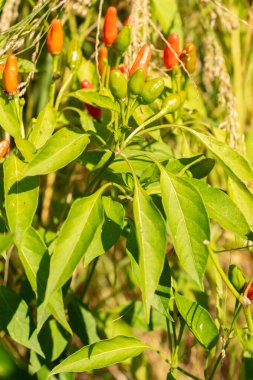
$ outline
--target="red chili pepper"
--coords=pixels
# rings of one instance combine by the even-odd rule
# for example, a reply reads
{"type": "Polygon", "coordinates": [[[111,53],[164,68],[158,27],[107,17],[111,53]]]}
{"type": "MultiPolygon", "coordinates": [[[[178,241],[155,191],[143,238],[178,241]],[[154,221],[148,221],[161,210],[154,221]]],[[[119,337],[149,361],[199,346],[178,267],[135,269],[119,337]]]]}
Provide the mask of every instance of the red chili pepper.
{"type": "Polygon", "coordinates": [[[108,56],[108,51],[107,47],[103,45],[104,46],[101,46],[99,54],[98,61],[99,72],[101,76],[102,76],[104,69],[108,56]]]}
{"type": "Polygon", "coordinates": [[[0,158],[3,158],[5,156],[9,149],[10,145],[9,141],[5,140],[4,140],[0,142],[0,158]]]}
{"type": "Polygon", "coordinates": [[[4,88],[7,92],[7,93],[11,94],[17,91],[18,84],[18,61],[16,56],[14,55],[9,55],[6,62],[3,72],[3,82],[4,88]]]}
{"type": "Polygon", "coordinates": [[[177,58],[179,57],[180,53],[180,45],[179,36],[177,33],[173,33],[168,36],[167,40],[173,50],[173,51],[170,49],[168,45],[165,46],[164,51],[164,64],[166,68],[170,70],[176,65],[178,65],[179,62],[177,58]]]}
{"type": "Polygon", "coordinates": [[[104,43],[108,45],[112,45],[115,41],[117,37],[117,10],[115,7],[111,6],[107,9],[104,20],[103,37],[104,43]]]}
{"type": "MultiPolygon", "coordinates": [[[[118,70],[119,70],[124,74],[128,74],[129,72],[129,68],[127,64],[120,64],[117,69],[118,70]]],[[[110,70],[111,71],[116,70],[116,69],[115,67],[111,67],[110,70]]]]}
{"type": "MultiPolygon", "coordinates": [[[[88,112],[92,117],[96,119],[100,118],[102,113],[101,111],[102,110],[98,108],[89,104],[84,103],[85,106],[88,112]]],[[[84,89],[94,89],[94,86],[87,80],[83,80],[81,83],[81,87],[84,89]]]]}
{"type": "Polygon", "coordinates": [[[62,21],[59,19],[53,19],[50,26],[48,33],[46,42],[48,51],[52,54],[59,54],[62,50],[64,39],[64,34],[62,25],[62,21]]]}
{"type": "Polygon", "coordinates": [[[125,19],[124,24],[125,25],[129,25],[130,23],[130,16],[129,16],[125,19]]]}
{"type": "MultiPolygon", "coordinates": [[[[252,283],[247,293],[247,297],[249,300],[253,300],[253,283],[252,283]]],[[[243,289],[243,293],[245,292],[247,288],[249,283],[246,283],[243,289]]]]}
{"type": "Polygon", "coordinates": [[[148,44],[146,44],[142,46],[142,47],[139,51],[132,67],[130,70],[129,74],[130,78],[134,72],[139,69],[143,69],[144,71],[145,77],[146,77],[152,53],[151,48],[148,44]]]}

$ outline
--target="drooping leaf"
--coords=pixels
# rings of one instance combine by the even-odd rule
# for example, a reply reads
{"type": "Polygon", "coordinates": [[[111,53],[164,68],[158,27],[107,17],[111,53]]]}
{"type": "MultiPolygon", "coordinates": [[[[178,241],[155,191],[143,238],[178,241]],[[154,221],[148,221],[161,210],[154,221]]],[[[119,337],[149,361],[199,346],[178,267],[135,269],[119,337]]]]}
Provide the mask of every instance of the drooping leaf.
{"type": "Polygon", "coordinates": [[[94,90],[81,89],[81,90],[76,91],[69,94],[70,97],[73,97],[80,100],[81,101],[98,107],[107,109],[113,111],[119,112],[120,110],[119,105],[118,103],[113,101],[113,99],[108,96],[102,95],[97,92],[94,90]]]}
{"type": "Polygon", "coordinates": [[[29,135],[29,141],[32,142],[37,149],[41,148],[48,140],[51,136],[54,130],[56,122],[57,117],[57,113],[55,109],[49,104],[47,104],[40,113],[36,121],[32,121],[31,131],[29,135]]]}
{"type": "Polygon", "coordinates": [[[30,226],[37,208],[38,200],[38,177],[30,178],[23,178],[22,173],[26,165],[15,156],[11,155],[4,163],[4,178],[5,200],[6,213],[10,229],[15,233],[18,241],[22,237],[22,233],[30,226]]]}
{"type": "Polygon", "coordinates": [[[65,128],[63,128],[50,137],[46,143],[36,154],[26,167],[23,175],[30,176],[46,174],[54,172],[64,167],[71,162],[77,158],[83,151],[86,147],[89,142],[89,136],[76,131],[65,128]]]}
{"type": "Polygon", "coordinates": [[[137,356],[150,346],[148,346],[135,338],[122,336],[119,336],[114,338],[100,341],[91,345],[84,347],[73,354],[63,361],[51,371],[50,375],[65,372],[83,372],[101,368],[117,363],[121,362],[129,358],[137,356]]]}
{"type": "Polygon", "coordinates": [[[202,200],[198,192],[190,185],[180,178],[168,173],[163,169],[161,172],[161,187],[162,199],[176,253],[182,267],[201,288],[203,287],[202,281],[207,262],[208,252],[205,242],[210,240],[210,234],[208,217],[202,200]]]}
{"type": "Polygon", "coordinates": [[[36,331],[31,317],[30,316],[28,307],[24,300],[20,297],[11,289],[0,285],[0,329],[5,331],[10,337],[18,343],[36,352],[44,357],[43,353],[39,344],[36,331]]]}
{"type": "Polygon", "coordinates": [[[161,214],[154,204],[152,200],[141,187],[137,180],[135,182],[135,189],[133,207],[134,217],[139,255],[140,279],[143,301],[145,305],[147,321],[149,321],[149,316],[150,308],[154,294],[157,288],[163,268],[166,248],[166,230],[165,223],[161,214]]]}
{"type": "Polygon", "coordinates": [[[241,211],[228,195],[222,191],[218,189],[212,187],[206,183],[202,181],[196,179],[184,178],[184,182],[185,181],[195,187],[198,192],[200,193],[209,217],[214,220],[218,222],[224,229],[227,229],[245,238],[252,238],[251,234],[250,227],[241,211]]]}
{"type": "Polygon", "coordinates": [[[5,96],[1,95],[3,96],[0,96],[0,126],[8,133],[13,137],[15,138],[17,137],[21,137],[21,133],[19,120],[15,103],[15,100],[10,100],[5,96]]]}
{"type": "MultiPolygon", "coordinates": [[[[31,286],[37,297],[38,305],[40,304],[44,296],[46,288],[46,283],[48,275],[50,257],[46,245],[38,233],[31,227],[24,232],[18,248],[20,258],[31,286]]],[[[68,332],[72,334],[72,331],[66,319],[61,291],[60,289],[54,293],[48,304],[47,310],[45,310],[39,306],[37,310],[38,330],[40,329],[51,313],[56,319],[68,332]]]]}
{"type": "Polygon", "coordinates": [[[217,328],[208,311],[198,304],[192,301],[187,298],[176,293],[175,295],[175,299],[177,307],[182,317],[185,321],[187,325],[196,338],[205,348],[209,349],[213,348],[216,344],[219,337],[219,333],[217,328]]]}
{"type": "Polygon", "coordinates": [[[55,243],[54,251],[51,259],[49,276],[48,280],[46,297],[47,301],[53,292],[63,286],[71,276],[74,271],[76,266],[85,254],[90,245],[97,230],[103,224],[104,218],[101,196],[103,189],[102,188],[90,196],[76,200],[73,204],[65,221],[60,231],[58,238],[55,243]]]}

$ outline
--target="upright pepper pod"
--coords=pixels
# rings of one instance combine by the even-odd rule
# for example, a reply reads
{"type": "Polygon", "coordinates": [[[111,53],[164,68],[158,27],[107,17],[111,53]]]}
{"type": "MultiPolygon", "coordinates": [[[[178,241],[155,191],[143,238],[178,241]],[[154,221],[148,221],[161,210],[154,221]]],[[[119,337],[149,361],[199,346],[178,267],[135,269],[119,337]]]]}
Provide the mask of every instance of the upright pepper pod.
{"type": "Polygon", "coordinates": [[[118,52],[122,54],[126,51],[129,46],[131,41],[132,27],[129,25],[125,25],[119,33],[115,42],[115,47],[118,52]]]}
{"type": "Polygon", "coordinates": [[[145,78],[146,78],[147,73],[149,65],[151,58],[152,53],[151,48],[148,44],[144,44],[139,51],[135,60],[129,73],[130,77],[132,76],[135,71],[141,68],[144,70],[145,78]]]}
{"type": "MultiPolygon", "coordinates": [[[[88,112],[92,117],[96,119],[100,118],[102,113],[100,109],[96,107],[86,103],[84,103],[84,105],[86,108],[88,112]]],[[[83,80],[81,83],[81,87],[84,89],[94,89],[94,86],[87,80],[83,80]]]]}
{"type": "Polygon", "coordinates": [[[10,145],[9,141],[5,140],[4,140],[0,142],[0,159],[4,157],[8,151],[10,146],[10,145]]]}
{"type": "Polygon", "coordinates": [[[149,104],[153,102],[159,97],[164,89],[164,85],[165,86],[163,78],[155,78],[148,81],[144,84],[143,90],[141,96],[144,103],[149,104]]]}
{"type": "Polygon", "coordinates": [[[180,56],[180,59],[183,63],[187,71],[191,74],[196,70],[197,58],[196,46],[195,44],[191,42],[187,42],[184,47],[182,52],[180,56]]]}
{"type": "Polygon", "coordinates": [[[137,96],[141,95],[141,94],[143,90],[145,78],[145,74],[143,69],[139,69],[134,72],[129,80],[128,85],[128,91],[130,95],[137,96]]]}
{"type": "Polygon", "coordinates": [[[126,98],[127,94],[127,83],[126,79],[120,70],[113,70],[110,75],[109,85],[111,92],[114,97],[114,98],[119,99],[121,100],[126,98]]]}
{"type": "Polygon", "coordinates": [[[100,75],[102,76],[104,69],[105,66],[107,61],[108,55],[108,51],[107,47],[103,45],[104,46],[101,46],[99,53],[98,62],[98,66],[100,75]]]}
{"type": "Polygon", "coordinates": [[[52,54],[57,54],[61,53],[63,45],[64,39],[64,34],[62,25],[62,21],[59,19],[53,19],[51,23],[46,42],[48,51],[52,54]]]}
{"type": "Polygon", "coordinates": [[[111,6],[107,9],[104,20],[103,34],[103,37],[104,43],[108,45],[112,45],[116,40],[117,36],[117,10],[115,7],[111,6]]]}
{"type": "Polygon", "coordinates": [[[165,67],[170,70],[176,65],[178,65],[178,59],[180,52],[180,43],[179,36],[177,33],[173,33],[168,36],[167,40],[170,45],[170,48],[167,44],[164,49],[164,54],[163,58],[164,64],[165,67]]]}
{"type": "Polygon", "coordinates": [[[3,81],[4,89],[10,94],[17,92],[18,84],[18,61],[16,56],[12,54],[7,57],[7,59],[3,72],[3,81]]]}

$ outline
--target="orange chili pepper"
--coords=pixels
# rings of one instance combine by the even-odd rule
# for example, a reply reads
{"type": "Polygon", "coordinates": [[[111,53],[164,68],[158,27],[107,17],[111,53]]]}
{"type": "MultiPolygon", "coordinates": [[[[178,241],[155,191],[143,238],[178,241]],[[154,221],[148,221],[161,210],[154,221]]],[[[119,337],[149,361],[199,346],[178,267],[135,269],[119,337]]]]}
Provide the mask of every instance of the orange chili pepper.
{"type": "Polygon", "coordinates": [[[134,72],[139,69],[143,69],[145,77],[146,77],[149,65],[151,58],[152,53],[151,48],[148,44],[144,44],[139,51],[135,60],[129,73],[130,77],[131,77],[134,72]]]}
{"type": "Polygon", "coordinates": [[[16,56],[12,54],[7,57],[7,59],[3,72],[3,81],[4,89],[10,94],[17,92],[18,82],[18,61],[16,56]]]}
{"type": "Polygon", "coordinates": [[[46,42],[48,51],[52,54],[59,54],[62,50],[64,39],[64,34],[62,25],[62,21],[59,19],[53,19],[50,26],[48,33],[46,42]]]}
{"type": "Polygon", "coordinates": [[[104,20],[103,37],[104,43],[108,45],[112,45],[115,41],[117,37],[117,10],[115,7],[111,6],[107,9],[104,20]]]}
{"type": "Polygon", "coordinates": [[[4,140],[0,142],[0,158],[3,158],[5,156],[9,149],[10,145],[9,141],[5,140],[4,140]]]}
{"type": "Polygon", "coordinates": [[[103,72],[107,59],[108,55],[108,51],[107,47],[103,45],[100,49],[98,60],[98,64],[99,70],[100,75],[102,76],[103,72]]]}
{"type": "Polygon", "coordinates": [[[163,57],[165,67],[170,70],[175,66],[178,65],[179,62],[177,58],[179,56],[180,52],[180,45],[179,36],[177,33],[173,33],[168,36],[167,40],[173,50],[173,51],[170,49],[168,45],[165,46],[164,51],[164,59],[163,57]]]}
{"type": "Polygon", "coordinates": [[[124,21],[123,25],[124,24],[125,25],[129,25],[130,23],[130,16],[128,16],[124,21]]]}
{"type": "Polygon", "coordinates": [[[1,63],[0,66],[0,72],[4,72],[3,71],[5,67],[5,64],[3,63],[1,63]]]}

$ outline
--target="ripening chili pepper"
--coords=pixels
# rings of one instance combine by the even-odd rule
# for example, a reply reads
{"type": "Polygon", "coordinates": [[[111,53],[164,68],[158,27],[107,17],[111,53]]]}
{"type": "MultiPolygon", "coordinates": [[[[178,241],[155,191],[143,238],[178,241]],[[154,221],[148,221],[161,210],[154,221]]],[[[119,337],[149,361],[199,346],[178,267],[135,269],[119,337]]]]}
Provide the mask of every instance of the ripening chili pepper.
{"type": "Polygon", "coordinates": [[[81,59],[82,56],[78,41],[75,39],[69,43],[68,52],[67,59],[68,57],[68,64],[71,70],[74,70],[79,66],[81,59]]]}
{"type": "MultiPolygon", "coordinates": [[[[253,283],[252,283],[247,293],[247,297],[249,300],[253,300],[253,283]]],[[[248,283],[246,283],[243,289],[243,292],[245,292],[248,286],[248,283]]]]}
{"type": "Polygon", "coordinates": [[[144,103],[149,104],[159,97],[164,89],[164,85],[165,86],[163,78],[155,78],[148,81],[144,84],[143,90],[141,96],[144,103]]]}
{"type": "Polygon", "coordinates": [[[0,65],[0,72],[3,72],[5,65],[6,64],[2,63],[0,65]]]}
{"type": "Polygon", "coordinates": [[[236,265],[233,264],[229,266],[228,275],[229,280],[237,291],[240,292],[242,291],[247,281],[245,276],[241,269],[236,265]]]}
{"type": "Polygon", "coordinates": [[[128,16],[124,21],[124,25],[129,25],[130,23],[130,16],[128,16]]]}
{"type": "Polygon", "coordinates": [[[197,58],[196,46],[195,44],[191,42],[187,42],[184,47],[182,52],[180,56],[180,59],[183,63],[187,71],[191,74],[196,70],[197,58]]]}
{"type": "Polygon", "coordinates": [[[103,45],[104,46],[101,46],[99,53],[98,62],[98,66],[100,75],[102,76],[104,69],[105,66],[107,62],[108,55],[108,51],[107,47],[103,45]]]}
{"type": "Polygon", "coordinates": [[[50,26],[48,33],[46,42],[48,51],[52,54],[57,54],[61,53],[63,45],[64,39],[64,34],[62,25],[62,21],[59,19],[53,19],[50,26]]]}
{"type": "Polygon", "coordinates": [[[132,76],[135,71],[141,68],[144,70],[145,78],[146,78],[147,73],[151,57],[152,53],[151,48],[148,44],[144,44],[139,51],[135,60],[129,73],[130,77],[132,76]]]}
{"type": "MultiPolygon", "coordinates": [[[[96,119],[100,118],[102,113],[100,109],[92,105],[85,103],[84,104],[88,112],[92,117],[96,119]]],[[[87,80],[83,80],[81,83],[81,87],[84,89],[94,89],[94,86],[87,80]]]]}
{"type": "Polygon", "coordinates": [[[120,70],[113,70],[110,74],[109,85],[112,95],[117,99],[122,99],[126,98],[127,92],[127,83],[126,79],[120,70]]]}
{"type": "Polygon", "coordinates": [[[166,44],[165,48],[164,49],[164,54],[163,58],[164,64],[165,67],[170,70],[176,65],[178,65],[179,62],[178,59],[180,52],[180,45],[179,36],[177,33],[173,33],[168,36],[167,40],[171,47],[171,48],[166,44]]]}
{"type": "Polygon", "coordinates": [[[162,115],[160,116],[175,112],[180,106],[182,103],[182,99],[180,95],[178,94],[170,94],[163,100],[162,107],[160,112],[158,112],[162,115]]]}
{"type": "Polygon", "coordinates": [[[18,61],[16,56],[12,54],[7,57],[7,59],[3,72],[3,82],[4,88],[7,92],[7,93],[11,94],[16,92],[18,87],[18,61]]]}
{"type": "Polygon", "coordinates": [[[129,25],[125,25],[119,33],[115,42],[115,47],[118,52],[122,54],[126,51],[129,46],[131,41],[132,27],[129,25]]]}
{"type": "Polygon", "coordinates": [[[5,140],[4,140],[0,142],[0,158],[3,158],[5,156],[9,149],[10,145],[9,141],[5,140]]]}
{"type": "MultiPolygon", "coordinates": [[[[128,65],[126,64],[120,64],[117,68],[118,71],[119,69],[122,73],[123,74],[128,74],[129,70],[128,65]]],[[[111,71],[116,70],[116,69],[115,67],[111,67],[110,70],[111,71]]]]}
{"type": "Polygon", "coordinates": [[[136,96],[141,95],[141,94],[143,90],[145,78],[145,74],[143,69],[139,69],[135,71],[129,80],[128,85],[128,91],[130,95],[136,96]]]}
{"type": "Polygon", "coordinates": [[[108,45],[112,45],[115,41],[117,37],[117,10],[115,7],[111,6],[107,9],[104,20],[103,34],[103,37],[104,43],[108,45]]]}

